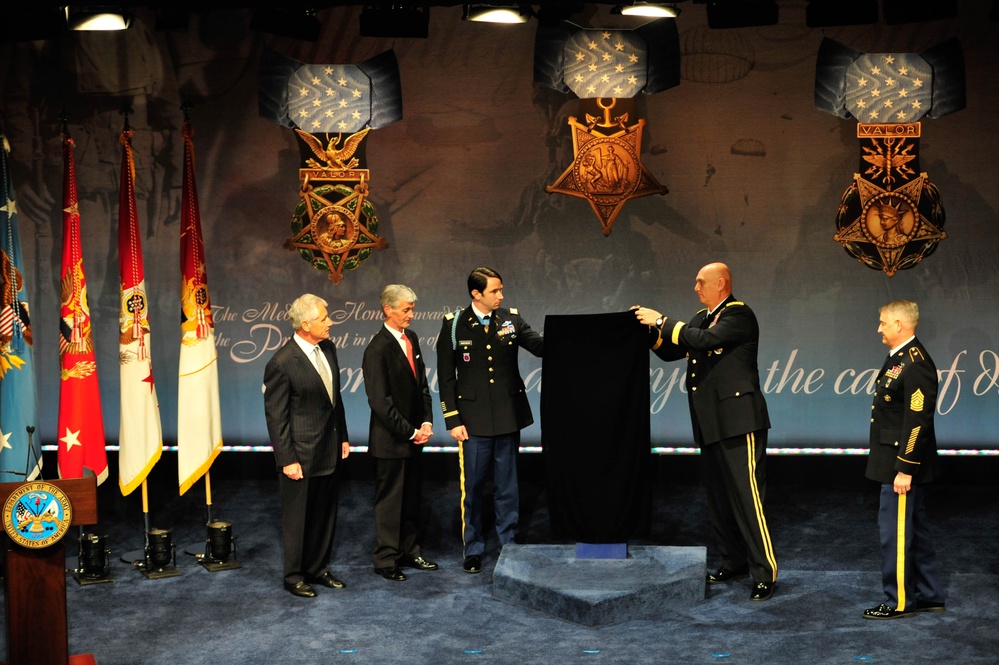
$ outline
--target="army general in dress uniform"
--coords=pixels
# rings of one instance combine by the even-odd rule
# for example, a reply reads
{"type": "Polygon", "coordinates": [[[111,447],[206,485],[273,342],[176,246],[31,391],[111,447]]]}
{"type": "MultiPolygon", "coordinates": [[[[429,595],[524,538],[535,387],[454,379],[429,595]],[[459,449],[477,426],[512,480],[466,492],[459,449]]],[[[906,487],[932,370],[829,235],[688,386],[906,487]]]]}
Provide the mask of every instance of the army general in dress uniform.
{"type": "Polygon", "coordinates": [[[494,489],[495,523],[500,546],[514,541],[519,519],[519,490],[517,476],[517,457],[521,429],[534,423],[518,364],[518,350],[522,347],[539,358],[543,353],[543,337],[523,320],[516,309],[502,308],[503,286],[501,275],[489,268],[480,266],[469,274],[467,284],[472,301],[469,307],[445,316],[437,344],[438,380],[445,425],[459,445],[462,531],[464,552],[463,570],[468,573],[481,572],[486,539],[482,525],[483,489],[491,473],[494,489]]]}

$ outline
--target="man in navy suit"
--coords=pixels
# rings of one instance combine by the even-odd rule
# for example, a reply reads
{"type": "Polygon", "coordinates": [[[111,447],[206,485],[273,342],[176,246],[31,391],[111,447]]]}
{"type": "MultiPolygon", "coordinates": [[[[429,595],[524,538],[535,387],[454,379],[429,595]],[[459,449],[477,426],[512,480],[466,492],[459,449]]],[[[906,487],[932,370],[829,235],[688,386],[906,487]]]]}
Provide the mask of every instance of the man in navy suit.
{"type": "Polygon", "coordinates": [[[924,486],[938,475],[934,417],[937,402],[938,376],[933,360],[915,335],[919,319],[918,304],[901,299],[881,307],[878,331],[883,341],[891,350],[878,376],[872,408],[866,477],[881,484],[879,518],[884,602],[863,612],[865,619],[883,620],[910,616],[916,612],[940,612],[945,610],[945,592],[929,530],[924,501],[924,486]]]}
{"type": "Polygon", "coordinates": [[[649,325],[653,352],[665,361],[687,359],[686,386],[694,436],[704,463],[709,518],[722,558],[722,567],[706,576],[709,584],[725,583],[751,574],[754,580],[750,600],[765,601],[772,597],[778,569],[764,511],[766,487],[766,443],[770,424],[766,402],[760,384],[758,366],[759,325],[752,309],[732,296],[732,275],[724,263],[711,263],[701,268],[696,277],[694,289],[704,307],[688,323],[669,317],[649,308],[635,307],[639,322],[649,325]]]}
{"type": "Polygon", "coordinates": [[[264,403],[267,426],[279,473],[284,553],[284,587],[298,597],[315,597],[314,584],[336,589],[344,588],[344,583],[333,576],[328,569],[337,517],[339,476],[336,472],[339,464],[350,452],[344,410],[340,395],[339,370],[335,346],[329,339],[330,322],[326,300],[306,293],[291,304],[287,312],[295,332],[267,363],[264,375],[264,403]]]}
{"type": "Polygon", "coordinates": [[[376,544],[372,557],[375,573],[391,581],[406,581],[406,576],[399,568],[406,567],[422,570],[437,570],[439,566],[423,557],[419,542],[421,527],[421,485],[420,460],[423,446],[432,435],[432,405],[425,367],[416,334],[409,329],[414,313],[416,294],[407,286],[392,283],[383,289],[380,300],[385,318],[384,325],[372,338],[363,355],[363,372],[365,388],[371,413],[369,428],[369,451],[375,460],[375,486],[374,509],[376,544]]]}

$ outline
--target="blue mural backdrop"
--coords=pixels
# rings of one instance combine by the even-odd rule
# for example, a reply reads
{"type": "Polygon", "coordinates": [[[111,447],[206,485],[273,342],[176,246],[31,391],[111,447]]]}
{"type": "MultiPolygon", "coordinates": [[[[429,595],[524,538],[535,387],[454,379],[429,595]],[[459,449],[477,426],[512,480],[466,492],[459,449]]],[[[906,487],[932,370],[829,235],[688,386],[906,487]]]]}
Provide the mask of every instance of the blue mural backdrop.
{"type": "MultiPolygon", "coordinates": [[[[886,351],[876,333],[879,305],[897,298],[916,299],[922,310],[919,334],[942,373],[936,424],[942,449],[999,448],[999,343],[997,339],[999,92],[992,70],[999,59],[999,31],[983,3],[961,2],[959,20],[907,25],[809,29],[790,2],[775,27],[709,30],[702,5],[685,6],[678,22],[681,84],[635,101],[646,124],[641,161],[670,193],[628,201],[607,238],[585,200],[545,192],[573,159],[568,118],[578,112],[572,95],[533,85],[534,27],[461,23],[460,8],[434,8],[428,40],[365,39],[357,34],[359,7],[321,11],[325,28],[318,43],[305,43],[251,32],[246,10],[193,14],[188,30],[159,32],[142,12],[132,29],[117,35],[72,34],[53,41],[1,44],[0,95],[18,189],[21,236],[31,295],[42,441],[54,444],[57,408],[61,158],[59,113],[65,110],[76,142],[81,223],[107,437],[116,441],[118,417],[116,228],[121,105],[130,103],[156,380],[166,442],[176,437],[180,305],[179,234],[182,152],[182,100],[189,103],[199,161],[196,168],[219,357],[224,442],[231,447],[267,444],[260,385],[265,362],[292,332],[284,312],[296,295],[313,291],[330,301],[352,444],[365,445],[368,413],[360,367],[364,346],[381,324],[378,294],[386,283],[406,283],[418,293],[416,330],[431,368],[442,314],[468,304],[465,275],[479,264],[495,268],[504,275],[506,301],[539,330],[548,314],[618,312],[638,303],[687,319],[700,307],[692,288],[695,273],[707,261],[726,261],[733,271],[735,295],[753,307],[761,324],[761,373],[773,420],[771,447],[866,447],[871,383],[886,351]],[[859,264],[833,238],[840,197],[858,167],[857,123],[822,112],[814,106],[815,62],[825,36],[862,52],[917,52],[957,36],[965,53],[967,109],[923,124],[920,164],[941,191],[949,233],[932,256],[892,277],[859,264]],[[402,82],[403,120],[370,132],[365,142],[370,191],[388,247],[345,276],[338,286],[283,246],[298,199],[300,157],[294,131],[258,117],[259,64],[267,49],[310,64],[363,62],[392,48],[402,82]]],[[[666,365],[650,355],[651,423],[654,446],[689,446],[690,436],[682,364],[666,365]]],[[[537,419],[542,386],[541,361],[525,354],[520,362],[537,419]]],[[[585,14],[586,27],[638,27],[642,22],[593,9],[585,14]]],[[[525,445],[541,443],[538,423],[524,432],[525,445]]],[[[436,445],[452,444],[438,418],[436,445]]],[[[582,415],[613,420],[614,412],[582,415]]]]}

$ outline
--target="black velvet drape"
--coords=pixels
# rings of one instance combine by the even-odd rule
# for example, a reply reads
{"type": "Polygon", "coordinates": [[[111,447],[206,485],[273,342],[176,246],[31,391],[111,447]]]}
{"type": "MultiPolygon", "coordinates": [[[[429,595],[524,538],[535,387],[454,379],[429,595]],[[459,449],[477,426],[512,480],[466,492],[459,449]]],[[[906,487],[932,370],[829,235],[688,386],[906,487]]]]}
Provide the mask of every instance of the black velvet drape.
{"type": "Polygon", "coordinates": [[[553,534],[587,543],[619,543],[648,532],[651,511],[650,472],[650,414],[648,329],[636,321],[633,312],[607,314],[546,316],[544,328],[543,384],[541,398],[541,424],[548,499],[553,534]]]}

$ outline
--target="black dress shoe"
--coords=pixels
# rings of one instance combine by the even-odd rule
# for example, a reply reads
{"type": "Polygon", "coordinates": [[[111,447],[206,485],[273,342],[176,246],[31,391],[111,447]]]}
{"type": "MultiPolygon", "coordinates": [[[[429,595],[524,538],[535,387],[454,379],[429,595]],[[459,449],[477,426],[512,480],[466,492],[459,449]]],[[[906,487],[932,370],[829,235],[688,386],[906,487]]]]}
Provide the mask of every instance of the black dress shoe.
{"type": "Polygon", "coordinates": [[[332,575],[329,571],[325,571],[320,575],[310,580],[314,584],[320,585],[332,589],[342,589],[346,586],[344,582],[332,576],[332,575]]]}
{"type": "Polygon", "coordinates": [[[284,588],[294,595],[299,597],[310,598],[316,597],[316,592],[308,583],[303,580],[301,580],[293,584],[285,581],[284,588]]]}
{"type": "Polygon", "coordinates": [[[743,569],[736,571],[731,570],[721,567],[716,572],[707,574],[706,578],[707,584],[715,584],[726,583],[730,581],[746,578],[749,574],[747,569],[743,569]]]}
{"type": "Polygon", "coordinates": [[[750,598],[751,601],[763,601],[768,600],[772,597],[775,585],[773,582],[756,582],[753,587],[750,598]]]}
{"type": "Polygon", "coordinates": [[[937,613],[946,611],[945,603],[941,602],[936,602],[917,600],[915,606],[914,612],[930,612],[937,613]]]}
{"type": "Polygon", "coordinates": [[[400,558],[397,562],[397,567],[403,567],[414,568],[420,570],[428,571],[439,570],[439,564],[427,560],[421,556],[416,557],[406,557],[400,558]]]}
{"type": "Polygon", "coordinates": [[[405,581],[407,578],[405,574],[397,567],[382,567],[373,569],[375,573],[388,580],[395,581],[405,581]]]}
{"type": "Polygon", "coordinates": [[[463,571],[467,573],[474,574],[481,572],[482,568],[482,558],[478,555],[471,555],[464,558],[463,571]]]}
{"type": "Polygon", "coordinates": [[[865,610],[862,615],[864,619],[885,620],[914,616],[915,611],[909,610],[900,611],[892,608],[883,602],[879,606],[865,610]]]}

